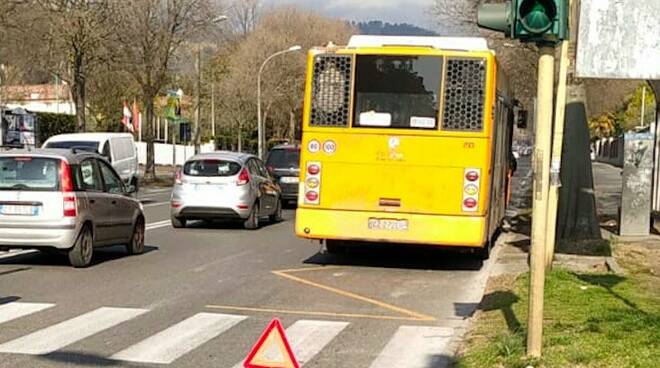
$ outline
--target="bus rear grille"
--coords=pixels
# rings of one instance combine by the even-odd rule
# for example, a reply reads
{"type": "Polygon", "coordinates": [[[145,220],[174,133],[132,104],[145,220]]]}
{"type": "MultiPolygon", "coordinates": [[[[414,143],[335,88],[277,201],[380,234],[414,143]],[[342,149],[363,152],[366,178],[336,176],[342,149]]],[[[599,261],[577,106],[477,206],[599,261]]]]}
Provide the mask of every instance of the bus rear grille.
{"type": "Polygon", "coordinates": [[[483,110],[485,98],[485,86],[486,64],[485,59],[465,58],[448,58],[444,94],[445,98],[443,118],[443,130],[466,131],[481,131],[483,128],[483,110]]]}
{"type": "Polygon", "coordinates": [[[350,98],[352,60],[352,56],[336,55],[320,55],[315,58],[313,77],[310,125],[315,126],[344,126],[348,125],[350,98]]]}

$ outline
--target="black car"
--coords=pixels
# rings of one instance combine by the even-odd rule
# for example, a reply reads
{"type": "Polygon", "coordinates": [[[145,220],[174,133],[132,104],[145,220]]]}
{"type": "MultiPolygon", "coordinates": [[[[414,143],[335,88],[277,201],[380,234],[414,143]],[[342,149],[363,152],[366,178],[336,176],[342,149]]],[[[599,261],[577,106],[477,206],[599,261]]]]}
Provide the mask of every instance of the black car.
{"type": "Polygon", "coordinates": [[[298,194],[298,188],[300,169],[300,145],[286,144],[276,146],[270,150],[267,158],[266,165],[269,172],[275,177],[281,188],[281,196],[283,200],[292,201],[297,200],[298,194]]]}

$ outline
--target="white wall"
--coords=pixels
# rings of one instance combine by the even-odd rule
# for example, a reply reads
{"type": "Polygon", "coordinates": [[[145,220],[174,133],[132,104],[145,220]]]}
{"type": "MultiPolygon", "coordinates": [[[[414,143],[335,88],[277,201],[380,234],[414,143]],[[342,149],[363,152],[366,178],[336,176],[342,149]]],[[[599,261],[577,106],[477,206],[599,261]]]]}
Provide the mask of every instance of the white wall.
{"type": "MultiPolygon", "coordinates": [[[[172,165],[173,155],[173,149],[172,144],[154,143],[155,155],[155,164],[160,165],[172,165]]],[[[182,145],[176,145],[176,164],[182,166],[186,159],[192,157],[194,154],[194,146],[190,145],[186,146],[182,145]]],[[[147,146],[145,142],[136,142],[138,153],[139,164],[146,164],[147,146]]],[[[214,151],[214,142],[200,145],[200,152],[203,153],[214,151]]]]}
{"type": "Polygon", "coordinates": [[[21,101],[23,102],[8,101],[5,106],[9,109],[20,107],[30,111],[36,112],[53,113],[57,113],[71,115],[75,115],[75,105],[71,102],[56,102],[34,101],[21,101]]]}

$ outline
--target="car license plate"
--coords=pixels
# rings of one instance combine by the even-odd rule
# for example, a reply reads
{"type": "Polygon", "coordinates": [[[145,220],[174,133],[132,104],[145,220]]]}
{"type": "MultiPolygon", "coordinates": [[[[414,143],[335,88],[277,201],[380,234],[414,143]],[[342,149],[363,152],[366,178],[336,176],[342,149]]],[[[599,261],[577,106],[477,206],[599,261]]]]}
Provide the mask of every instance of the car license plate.
{"type": "Polygon", "coordinates": [[[387,219],[369,218],[368,223],[368,228],[371,230],[377,230],[400,231],[408,231],[408,220],[392,219],[387,219]]]}
{"type": "Polygon", "coordinates": [[[294,184],[299,182],[299,178],[297,177],[281,177],[280,180],[281,183],[288,184],[294,184]]]}
{"type": "Polygon", "coordinates": [[[0,214],[7,215],[33,216],[38,215],[39,206],[21,205],[0,205],[0,214]]]}

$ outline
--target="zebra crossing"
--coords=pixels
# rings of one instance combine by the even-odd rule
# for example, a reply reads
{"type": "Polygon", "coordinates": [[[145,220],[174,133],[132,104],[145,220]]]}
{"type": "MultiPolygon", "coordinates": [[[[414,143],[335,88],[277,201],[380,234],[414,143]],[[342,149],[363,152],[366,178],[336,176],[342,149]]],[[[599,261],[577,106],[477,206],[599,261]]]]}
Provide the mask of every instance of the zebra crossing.
{"type": "MultiPolygon", "coordinates": [[[[230,330],[241,328],[241,323],[248,320],[250,316],[201,312],[167,326],[161,326],[161,330],[142,340],[117,352],[109,352],[108,360],[161,365],[170,364],[215,338],[230,330]]],[[[0,333],[0,354],[16,354],[41,355],[56,352],[96,334],[133,321],[149,313],[149,309],[104,306],[30,333],[6,342],[0,333]]],[[[420,368],[437,367],[432,361],[443,354],[454,332],[451,328],[428,326],[403,325],[398,327],[389,340],[375,357],[370,367],[389,368],[420,368]]],[[[286,328],[286,334],[300,365],[304,366],[336,340],[340,340],[352,322],[323,320],[303,320],[296,321],[286,328]]],[[[50,303],[11,302],[0,305],[0,324],[23,318],[38,318],[41,312],[57,306],[50,303]]],[[[244,362],[240,361],[227,367],[240,368],[244,362]]],[[[246,354],[251,346],[245,346],[246,354]]],[[[245,332],[254,335],[254,330],[245,332]]]]}

